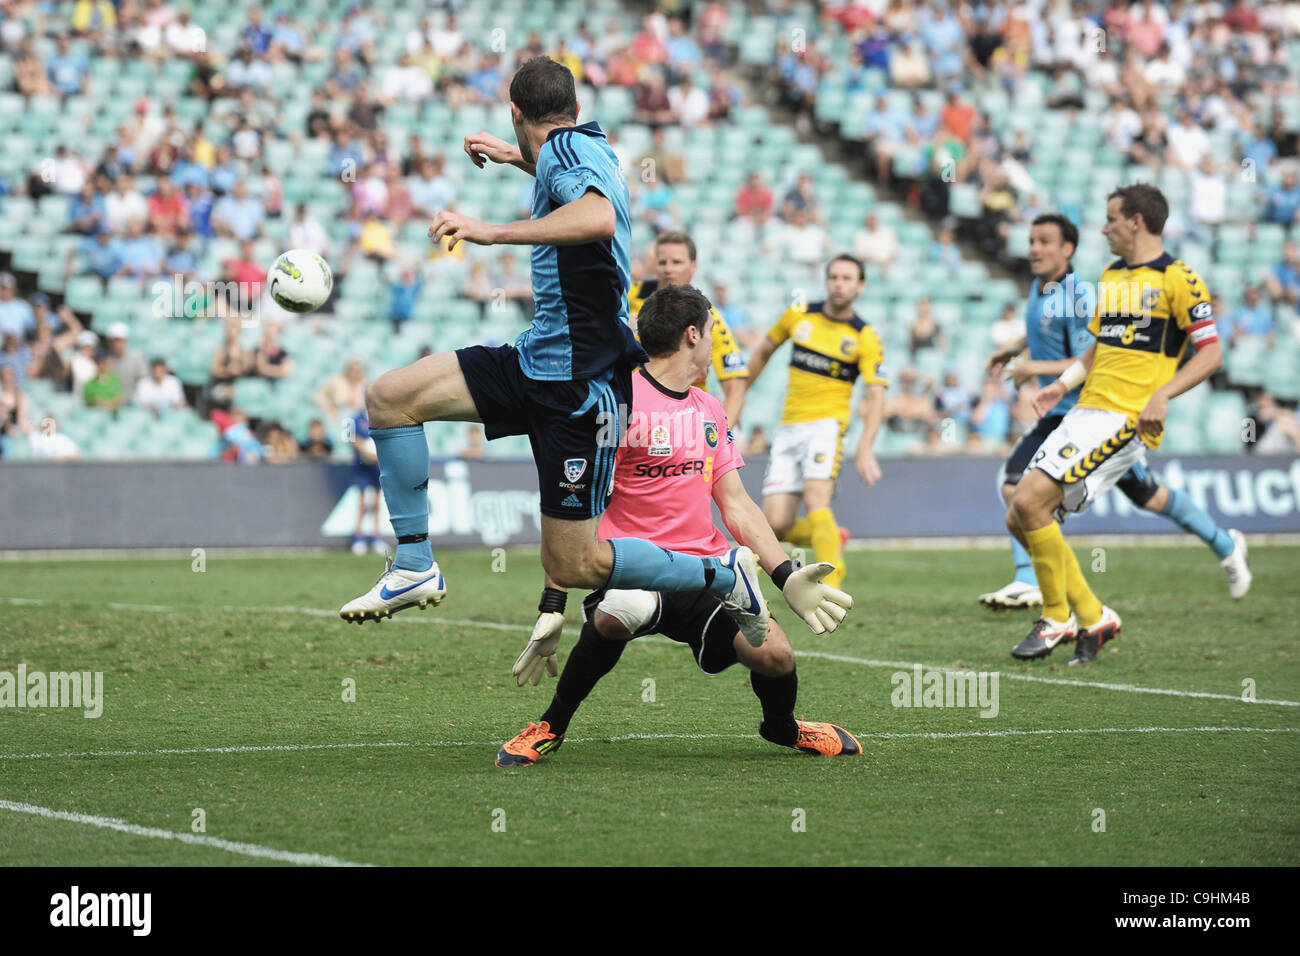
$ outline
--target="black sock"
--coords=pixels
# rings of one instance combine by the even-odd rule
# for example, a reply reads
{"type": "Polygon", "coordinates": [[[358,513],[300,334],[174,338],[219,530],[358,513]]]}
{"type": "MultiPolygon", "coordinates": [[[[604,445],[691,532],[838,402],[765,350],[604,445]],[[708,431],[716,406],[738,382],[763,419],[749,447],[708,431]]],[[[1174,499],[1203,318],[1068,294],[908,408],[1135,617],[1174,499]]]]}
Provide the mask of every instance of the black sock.
{"type": "Polygon", "coordinates": [[[798,738],[798,728],[794,713],[798,683],[796,671],[793,666],[789,674],[779,677],[768,677],[751,670],[751,685],[760,702],[763,713],[763,721],[760,727],[760,734],[765,740],[781,746],[794,746],[798,738]]]}
{"type": "Polygon", "coordinates": [[[579,640],[570,653],[558,680],[556,690],[550,705],[541,718],[549,724],[552,733],[561,734],[566,732],[573,715],[601,678],[615,666],[626,645],[625,641],[603,637],[591,622],[586,622],[583,627],[579,640]]]}

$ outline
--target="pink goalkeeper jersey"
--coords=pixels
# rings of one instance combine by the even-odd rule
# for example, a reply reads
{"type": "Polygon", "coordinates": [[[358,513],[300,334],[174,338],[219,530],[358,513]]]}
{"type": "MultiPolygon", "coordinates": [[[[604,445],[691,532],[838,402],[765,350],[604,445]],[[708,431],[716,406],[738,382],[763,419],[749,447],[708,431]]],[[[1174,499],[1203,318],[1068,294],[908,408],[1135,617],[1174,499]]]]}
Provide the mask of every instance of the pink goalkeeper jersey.
{"type": "Polygon", "coordinates": [[[633,374],[633,400],[626,436],[617,451],[613,496],[599,528],[600,538],[638,537],[663,548],[696,556],[716,556],[729,550],[727,538],[713,525],[712,492],[715,481],[745,464],[728,427],[722,403],[695,386],[684,393],[670,391],[649,377],[643,368],[633,374]]]}

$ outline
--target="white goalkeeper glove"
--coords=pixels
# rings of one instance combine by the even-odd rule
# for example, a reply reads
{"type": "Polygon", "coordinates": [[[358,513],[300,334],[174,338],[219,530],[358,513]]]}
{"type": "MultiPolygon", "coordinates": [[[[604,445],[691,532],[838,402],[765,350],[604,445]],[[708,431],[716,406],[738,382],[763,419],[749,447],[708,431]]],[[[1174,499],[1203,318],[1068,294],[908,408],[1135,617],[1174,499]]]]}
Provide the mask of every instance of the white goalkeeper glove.
{"type": "Polygon", "coordinates": [[[818,635],[834,631],[844,619],[853,602],[851,595],[823,583],[823,578],[834,569],[834,565],[826,562],[817,562],[803,567],[787,561],[772,574],[773,579],[778,585],[791,609],[818,635]]]}
{"type": "Polygon", "coordinates": [[[539,616],[528,643],[514,664],[512,673],[521,688],[526,682],[536,686],[540,683],[544,669],[553,677],[558,676],[558,665],[556,657],[564,622],[564,610],[567,593],[559,589],[545,588],[539,606],[539,616]]]}
{"type": "Polygon", "coordinates": [[[529,642],[515,663],[512,672],[521,688],[527,682],[536,687],[540,682],[544,668],[553,678],[559,674],[556,656],[564,622],[564,615],[556,612],[545,612],[539,616],[529,642]]]}

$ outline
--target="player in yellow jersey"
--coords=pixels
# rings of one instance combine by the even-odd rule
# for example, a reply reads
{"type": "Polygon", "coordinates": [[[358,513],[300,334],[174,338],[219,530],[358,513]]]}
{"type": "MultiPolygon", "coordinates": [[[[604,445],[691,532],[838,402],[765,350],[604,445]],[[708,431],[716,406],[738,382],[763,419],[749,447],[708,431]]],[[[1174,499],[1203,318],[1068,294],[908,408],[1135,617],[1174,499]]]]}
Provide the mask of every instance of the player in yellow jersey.
{"type": "Polygon", "coordinates": [[[1209,292],[1196,272],[1164,251],[1161,236],[1168,214],[1168,202],[1156,187],[1140,183],[1116,189],[1108,199],[1104,233],[1112,253],[1120,257],[1102,273],[1090,329],[1097,341],[1034,400],[1041,416],[1082,381],[1084,386],[1077,403],[1042,444],[1016,488],[1007,515],[1007,526],[1029,551],[1042,593],[1043,615],[1011,653],[1020,660],[1048,656],[1057,644],[1078,638],[1071,665],[1093,662],[1101,646],[1121,632],[1121,618],[1093,594],[1056,520],[1081,509],[1111,487],[1161,441],[1168,402],[1211,376],[1222,363],[1209,292]],[[1179,369],[1189,341],[1196,353],[1179,369]]]}
{"type": "MultiPolygon", "coordinates": [[[[633,328],[642,304],[656,289],[664,286],[691,285],[697,266],[697,250],[694,241],[686,232],[673,231],[660,234],[655,241],[656,278],[632,284],[628,293],[630,317],[633,328]]],[[[744,359],[727,324],[717,309],[710,306],[714,322],[713,327],[711,367],[722,388],[724,409],[733,428],[738,429],[745,391],[744,383],[748,373],[744,359]]],[[[705,379],[703,379],[694,385],[707,391],[705,379]]]]}
{"type": "Polygon", "coordinates": [[[791,339],[793,347],[783,415],[774,435],[763,490],[763,509],[778,538],[813,548],[818,560],[837,565],[825,581],[840,588],[845,574],[839,528],[830,506],[841,462],[843,437],[849,425],[854,385],[861,376],[867,391],[859,409],[865,427],[856,452],[857,471],[866,485],[874,484],[882,474],[871,450],[883,417],[887,385],[882,341],[873,328],[854,313],[854,303],[866,286],[863,264],[853,256],[839,255],[829,262],[826,272],[826,297],[823,302],[793,305],[770,330],[749,361],[749,384],[756,380],[777,348],[791,339]],[[796,521],[801,497],[807,517],[796,521]]]}

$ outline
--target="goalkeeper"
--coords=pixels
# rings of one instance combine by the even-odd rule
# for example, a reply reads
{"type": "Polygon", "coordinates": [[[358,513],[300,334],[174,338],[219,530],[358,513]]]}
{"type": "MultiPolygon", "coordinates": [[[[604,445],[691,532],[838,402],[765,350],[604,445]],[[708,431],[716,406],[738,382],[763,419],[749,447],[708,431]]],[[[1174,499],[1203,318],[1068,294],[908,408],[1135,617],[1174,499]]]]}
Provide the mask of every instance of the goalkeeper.
{"type": "MultiPolygon", "coordinates": [[[[691,384],[706,375],[710,362],[712,316],[708,300],[693,287],[663,287],[647,299],[638,318],[638,333],[651,361],[633,375],[633,410],[614,465],[614,495],[600,527],[600,537],[617,537],[633,531],[660,547],[703,557],[727,552],[727,540],[712,522],[711,506],[715,502],[728,529],[740,545],[750,547],[794,610],[816,634],[835,630],[852,604],[852,598],[821,581],[833,566],[823,563],[796,568],[785,554],[762,513],[743,487],[738,471],[744,463],[729,430],[721,403],[691,384]]],[[[731,616],[728,606],[705,590],[681,593],[599,589],[583,600],[583,630],[561,673],[553,699],[542,717],[499,748],[497,766],[531,765],[560,746],[574,714],[599,680],[616,665],[628,641],[655,632],[689,646],[700,669],[713,676],[739,662],[750,670],[750,682],[762,709],[761,737],[773,743],[824,756],[860,754],[860,743],[836,724],[797,721],[794,714],[798,684],[793,651],[786,633],[767,613],[761,593],[756,599],[763,613],[731,616]]],[[[566,592],[549,586],[543,593],[537,627],[513,670],[519,684],[539,682],[544,669],[555,675],[566,592]]]]}

